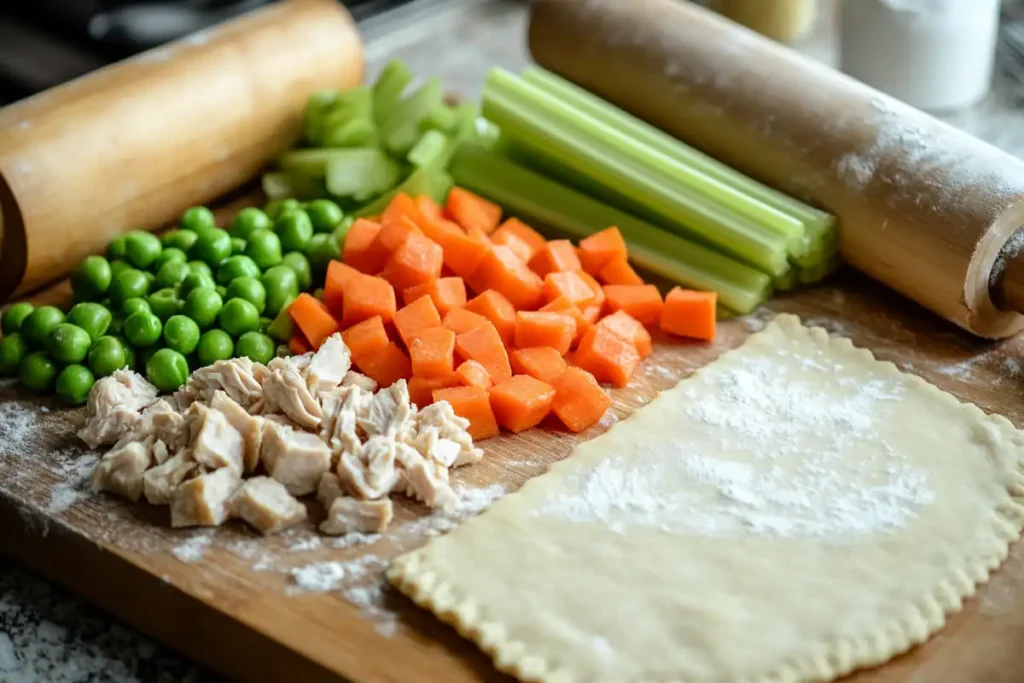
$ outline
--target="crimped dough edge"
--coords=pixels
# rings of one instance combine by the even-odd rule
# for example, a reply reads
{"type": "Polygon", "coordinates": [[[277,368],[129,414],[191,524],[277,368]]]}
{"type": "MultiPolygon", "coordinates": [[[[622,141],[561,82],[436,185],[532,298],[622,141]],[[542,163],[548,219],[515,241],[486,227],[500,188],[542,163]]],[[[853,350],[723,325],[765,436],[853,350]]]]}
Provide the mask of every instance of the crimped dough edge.
{"type": "MultiPolygon", "coordinates": [[[[860,669],[881,665],[928,640],[945,625],[948,615],[961,611],[965,599],[975,595],[978,587],[1006,560],[1011,543],[1018,539],[1024,524],[1024,451],[1021,434],[1005,416],[985,414],[977,405],[962,402],[916,375],[901,372],[892,362],[878,360],[870,350],[855,347],[850,339],[830,337],[822,327],[805,327],[794,314],[779,314],[761,331],[748,337],[744,343],[694,372],[683,383],[712,367],[719,370],[755,349],[774,345],[778,340],[804,337],[838,357],[856,358],[862,363],[872,363],[882,372],[894,374],[921,387],[934,398],[959,407],[970,419],[991,424],[1005,444],[1013,444],[1017,472],[1007,487],[1008,500],[993,509],[989,551],[974,562],[966,562],[915,603],[907,605],[902,615],[861,636],[839,639],[784,662],[771,671],[746,679],[743,683],[779,683],[835,680],[860,669]]],[[[511,638],[502,622],[491,619],[475,600],[459,594],[432,570],[432,543],[395,559],[387,573],[388,580],[404,594],[454,628],[492,658],[497,669],[525,681],[545,683],[584,683],[574,672],[527,651],[527,645],[511,638]]],[[[523,485],[556,472],[570,460],[571,456],[549,467],[548,472],[523,485]]],[[[683,680],[658,679],[657,683],[688,683],[683,680]]],[[[466,522],[470,525],[487,516],[487,512],[466,522]]]]}

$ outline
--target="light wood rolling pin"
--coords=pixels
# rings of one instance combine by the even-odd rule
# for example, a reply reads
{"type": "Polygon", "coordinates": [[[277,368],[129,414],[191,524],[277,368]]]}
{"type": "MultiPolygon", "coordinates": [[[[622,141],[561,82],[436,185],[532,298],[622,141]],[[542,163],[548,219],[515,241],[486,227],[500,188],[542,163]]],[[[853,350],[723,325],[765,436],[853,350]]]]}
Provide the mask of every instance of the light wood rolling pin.
{"type": "Polygon", "coordinates": [[[213,200],[250,180],[268,160],[288,146],[299,133],[302,108],[309,93],[320,89],[349,87],[362,81],[364,64],[361,40],[345,9],[335,0],[286,0],[234,21],[125,61],[0,110],[0,226],[3,240],[0,255],[0,298],[31,291],[68,273],[84,256],[101,250],[114,236],[134,228],[153,229],[175,220],[186,207],[213,200]]]}
{"type": "Polygon", "coordinates": [[[1024,163],[973,137],[691,3],[674,0],[591,1],[535,0],[530,25],[530,48],[535,61],[745,173],[779,189],[833,212],[839,219],[839,246],[846,262],[973,333],[988,338],[1004,338],[1024,329],[1024,245],[1024,232],[1014,235],[1024,222],[1024,163]]]}

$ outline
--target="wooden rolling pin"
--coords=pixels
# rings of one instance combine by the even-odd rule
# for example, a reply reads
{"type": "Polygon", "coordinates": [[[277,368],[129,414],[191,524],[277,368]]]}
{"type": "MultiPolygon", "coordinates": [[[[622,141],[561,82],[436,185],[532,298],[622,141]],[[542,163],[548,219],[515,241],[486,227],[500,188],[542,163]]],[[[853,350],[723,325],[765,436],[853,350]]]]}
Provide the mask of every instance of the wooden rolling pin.
{"type": "Polygon", "coordinates": [[[537,62],[754,178],[835,213],[839,220],[840,251],[848,263],[973,333],[988,338],[1005,338],[1024,328],[1024,253],[1024,232],[1016,233],[1024,221],[1024,162],[931,117],[691,3],[674,0],[598,1],[534,0],[530,28],[530,49],[537,62]]]}
{"type": "Polygon", "coordinates": [[[153,229],[175,220],[187,206],[211,201],[250,180],[268,160],[292,143],[299,132],[302,108],[308,94],[319,89],[350,87],[362,81],[364,63],[360,38],[344,7],[335,0],[286,0],[229,23],[148,52],[0,110],[0,301],[14,292],[25,293],[67,274],[84,256],[101,250],[114,236],[135,228],[153,229]]]}

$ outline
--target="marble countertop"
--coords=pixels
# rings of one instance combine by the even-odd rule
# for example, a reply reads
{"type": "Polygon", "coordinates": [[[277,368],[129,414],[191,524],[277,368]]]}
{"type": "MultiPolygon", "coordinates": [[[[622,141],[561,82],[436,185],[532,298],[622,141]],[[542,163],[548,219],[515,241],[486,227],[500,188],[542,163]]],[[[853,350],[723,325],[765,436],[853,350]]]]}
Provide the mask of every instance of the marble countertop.
{"type": "MultiPolygon", "coordinates": [[[[220,679],[60,588],[47,583],[0,558],[0,681],[7,683],[174,683],[215,681],[220,679]]],[[[528,62],[525,44],[526,3],[521,0],[422,0],[386,16],[370,20],[361,27],[367,40],[368,76],[372,78],[389,57],[403,58],[420,76],[441,75],[447,88],[465,97],[477,97],[488,67],[496,64],[517,70],[528,62]],[[439,32],[453,36],[446,44],[460,45],[459,50],[437,50],[439,32]]],[[[1008,151],[1024,156],[1024,111],[1016,109],[1017,88],[1000,75],[992,96],[976,109],[951,116],[946,120],[1008,151]]],[[[799,48],[816,58],[832,64],[834,57],[831,40],[830,12],[825,11],[820,28],[799,48]]]]}

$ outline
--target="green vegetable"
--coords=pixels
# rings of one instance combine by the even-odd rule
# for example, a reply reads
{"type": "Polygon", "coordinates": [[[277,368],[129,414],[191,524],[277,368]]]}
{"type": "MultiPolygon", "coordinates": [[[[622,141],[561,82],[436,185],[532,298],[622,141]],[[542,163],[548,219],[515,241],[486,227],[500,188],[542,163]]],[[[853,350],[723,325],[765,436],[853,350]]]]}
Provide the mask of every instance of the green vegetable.
{"type": "Polygon", "coordinates": [[[184,302],[182,313],[192,319],[200,328],[207,329],[215,323],[223,305],[222,297],[213,287],[200,287],[190,291],[184,302]]]}
{"type": "Polygon", "coordinates": [[[212,279],[213,277],[213,271],[211,267],[203,261],[194,260],[187,263],[192,273],[198,273],[203,274],[212,279]]]}
{"type": "Polygon", "coordinates": [[[241,335],[236,345],[236,352],[239,357],[247,357],[253,361],[259,363],[266,364],[274,357],[275,349],[275,342],[268,336],[259,332],[252,331],[241,335]]]}
{"type": "Polygon", "coordinates": [[[314,232],[313,224],[308,214],[301,210],[293,210],[281,214],[275,224],[275,230],[280,239],[282,249],[289,251],[305,251],[314,232]]]}
{"type": "Polygon", "coordinates": [[[316,144],[325,147],[341,147],[362,146],[376,144],[378,133],[373,117],[372,95],[369,88],[362,86],[333,93],[332,101],[326,104],[319,119],[318,130],[309,131],[320,135],[316,144]]]}
{"type": "Polygon", "coordinates": [[[107,332],[112,335],[119,335],[123,333],[124,319],[125,316],[121,313],[113,313],[111,322],[107,332]]]}
{"type": "Polygon", "coordinates": [[[229,226],[228,231],[231,237],[239,238],[247,241],[252,233],[257,230],[269,230],[273,229],[273,221],[261,209],[254,207],[249,207],[241,210],[234,218],[229,226]]]}
{"type": "Polygon", "coordinates": [[[334,230],[331,234],[333,240],[342,248],[349,232],[356,219],[354,216],[347,216],[342,221],[334,230]]]}
{"type": "Polygon", "coordinates": [[[144,297],[147,293],[150,285],[149,278],[141,271],[133,269],[127,269],[120,273],[113,281],[110,288],[111,301],[116,304],[122,304],[130,298],[144,297]]]}
{"type": "Polygon", "coordinates": [[[88,365],[95,377],[107,377],[117,370],[122,369],[128,365],[127,347],[117,338],[113,336],[103,336],[98,339],[89,350],[87,357],[88,365]]]}
{"type": "MultiPolygon", "coordinates": [[[[312,277],[310,265],[308,260],[304,254],[299,252],[291,252],[284,255],[281,265],[286,266],[292,270],[297,275],[297,283],[299,291],[307,291],[312,284],[312,277]]],[[[268,286],[265,280],[263,285],[268,286]]]]}
{"type": "Polygon", "coordinates": [[[231,237],[231,247],[232,255],[240,255],[244,254],[247,244],[245,240],[239,238],[231,237]]]}
{"type": "Polygon", "coordinates": [[[12,305],[4,312],[0,321],[0,327],[4,335],[20,332],[22,325],[25,320],[36,308],[29,302],[19,302],[12,305]]]}
{"type": "Polygon", "coordinates": [[[162,331],[161,319],[152,313],[138,312],[132,314],[126,318],[124,328],[125,335],[130,344],[138,348],[145,348],[156,344],[160,339],[162,331]]]}
{"type": "Polygon", "coordinates": [[[216,293],[223,299],[226,299],[227,289],[224,285],[217,285],[215,288],[216,293]]]}
{"type": "Polygon", "coordinates": [[[152,312],[150,305],[146,299],[140,297],[137,297],[126,300],[122,305],[121,310],[125,317],[129,316],[137,312],[144,312],[148,313],[152,312]]]}
{"type": "Polygon", "coordinates": [[[300,293],[299,277],[293,269],[285,265],[269,268],[264,274],[261,281],[266,294],[266,312],[270,315],[275,316],[300,293]]]}
{"type": "Polygon", "coordinates": [[[452,185],[452,178],[445,172],[430,168],[420,168],[411,174],[399,185],[387,193],[377,198],[373,202],[362,207],[356,212],[356,216],[376,216],[381,214],[396,194],[403,192],[411,196],[426,195],[431,197],[437,202],[442,203],[446,197],[452,185]]]}
{"type": "Polygon", "coordinates": [[[260,269],[265,269],[280,263],[282,258],[282,247],[280,238],[271,230],[257,230],[250,235],[247,242],[246,255],[252,259],[260,269]]]}
{"type": "Polygon", "coordinates": [[[445,156],[451,150],[451,140],[443,133],[437,130],[427,130],[420,138],[407,155],[408,162],[416,167],[444,166],[446,162],[445,156]]]}
{"type": "Polygon", "coordinates": [[[263,285],[259,279],[252,277],[245,276],[236,278],[227,286],[226,297],[229,300],[235,298],[245,299],[255,306],[258,313],[262,313],[266,306],[267,293],[263,285]]]}
{"type": "Polygon", "coordinates": [[[86,331],[92,341],[96,341],[106,333],[110,326],[112,318],[111,312],[101,304],[84,302],[77,304],[71,308],[67,316],[67,322],[72,324],[86,331]]]}
{"type": "Polygon", "coordinates": [[[40,393],[46,393],[52,390],[58,375],[58,367],[46,352],[38,351],[25,356],[19,367],[19,380],[30,390],[40,393]]]}
{"type": "Polygon", "coordinates": [[[261,181],[261,186],[265,194],[271,199],[292,198],[314,198],[326,194],[326,188],[322,178],[287,174],[282,172],[268,172],[263,174],[261,181]]]}
{"type": "Polygon", "coordinates": [[[183,214],[179,222],[180,229],[190,231],[199,235],[211,230],[216,229],[216,222],[214,214],[208,208],[201,206],[195,206],[186,210],[183,214]]]}
{"type": "Polygon", "coordinates": [[[161,320],[166,320],[172,316],[180,312],[183,303],[179,297],[178,292],[173,288],[164,288],[149,295],[147,300],[152,312],[161,320]]]}
{"type": "Polygon", "coordinates": [[[200,339],[197,350],[197,355],[199,362],[202,366],[210,365],[219,360],[226,360],[232,358],[234,354],[234,346],[230,335],[221,329],[213,329],[204,333],[200,339]]]}
{"type": "Polygon", "coordinates": [[[191,272],[190,269],[185,262],[171,262],[163,265],[156,274],[154,285],[159,288],[174,287],[181,284],[191,272]]]}
{"type": "Polygon", "coordinates": [[[332,90],[313,92],[308,97],[303,113],[303,133],[305,138],[309,143],[317,145],[322,144],[323,136],[323,125],[325,117],[339,97],[338,91],[332,90]]]}
{"type": "Polygon", "coordinates": [[[126,257],[126,247],[127,235],[121,235],[112,240],[108,245],[106,253],[106,256],[109,261],[121,260],[123,261],[126,257]]]}
{"type": "MultiPolygon", "coordinates": [[[[125,366],[122,366],[139,372],[142,368],[139,364],[139,357],[134,349],[128,344],[126,340],[120,340],[122,343],[125,355],[125,366]]],[[[142,350],[148,354],[151,354],[151,349],[142,350]]],[[[142,363],[144,367],[144,361],[142,363]]]]}
{"type": "Polygon", "coordinates": [[[307,249],[306,254],[313,272],[320,274],[324,273],[330,261],[340,259],[341,251],[337,243],[330,234],[322,233],[318,233],[313,236],[307,249]]]}
{"type": "Polygon", "coordinates": [[[386,65],[377,79],[372,89],[372,101],[374,116],[379,126],[389,117],[401,98],[402,94],[412,79],[412,73],[402,61],[394,60],[386,65]]]}
{"type": "Polygon", "coordinates": [[[165,322],[163,333],[167,347],[186,355],[192,353],[197,346],[201,335],[199,327],[195,321],[183,315],[174,315],[165,322]]]}
{"type": "Polygon", "coordinates": [[[244,255],[234,255],[221,264],[217,271],[217,284],[226,285],[238,277],[259,277],[261,273],[261,269],[251,257],[244,255]]]}
{"type": "Polygon", "coordinates": [[[162,391],[167,392],[175,391],[184,385],[189,375],[189,368],[186,358],[180,353],[170,348],[164,348],[156,351],[145,363],[147,377],[152,384],[162,391]]]}
{"type": "Polygon", "coordinates": [[[221,328],[235,338],[246,332],[258,329],[259,325],[259,312],[252,303],[244,299],[234,298],[227,301],[222,308],[218,318],[221,328]]]}
{"type": "Polygon", "coordinates": [[[83,262],[73,273],[71,277],[71,282],[74,293],[84,299],[93,299],[100,298],[107,293],[112,281],[112,273],[110,264],[104,256],[90,255],[83,262]]]}
{"type": "Polygon", "coordinates": [[[112,278],[112,282],[122,273],[128,270],[132,270],[132,267],[127,262],[120,260],[110,261],[110,265],[112,278]]]}
{"type": "Polygon", "coordinates": [[[89,393],[95,382],[94,374],[85,365],[73,364],[64,368],[56,379],[56,392],[59,399],[67,404],[75,406],[83,405],[87,400],[89,393]]]}
{"type": "Polygon", "coordinates": [[[151,233],[143,231],[132,231],[126,235],[125,252],[126,260],[135,267],[141,269],[147,269],[159,255],[162,250],[162,245],[159,238],[151,233]]]}
{"type": "Polygon", "coordinates": [[[430,79],[414,93],[394,106],[384,122],[380,126],[380,134],[383,147],[396,156],[405,156],[420,137],[421,123],[436,109],[444,106],[442,86],[439,79],[435,77],[430,79]]]}
{"type": "Polygon", "coordinates": [[[166,247],[160,254],[152,264],[151,270],[158,273],[163,266],[169,263],[178,263],[185,265],[187,261],[187,255],[182,249],[175,247],[166,247]]]}
{"type": "Polygon", "coordinates": [[[212,268],[217,266],[231,256],[231,237],[225,230],[213,229],[200,234],[194,245],[191,253],[193,258],[199,259],[207,264],[212,268]]]}
{"type": "Polygon", "coordinates": [[[264,329],[265,333],[275,340],[282,343],[287,344],[295,333],[295,326],[288,312],[287,308],[291,301],[290,299],[280,310],[272,322],[264,329]]]}
{"type": "Polygon", "coordinates": [[[33,348],[42,348],[53,331],[59,325],[65,322],[65,316],[61,310],[53,306],[40,306],[24,319],[20,332],[25,342],[33,348]]]}
{"type": "Polygon", "coordinates": [[[193,272],[184,279],[179,289],[179,295],[187,297],[194,290],[202,288],[212,288],[217,285],[209,274],[193,272]]]}
{"type": "Polygon", "coordinates": [[[0,343],[0,374],[10,377],[17,374],[19,365],[29,352],[28,346],[19,333],[14,332],[4,336],[3,340],[0,343]]]}
{"type": "Polygon", "coordinates": [[[270,201],[264,208],[264,213],[276,223],[277,219],[287,211],[296,210],[301,210],[301,203],[296,199],[290,198],[276,200],[270,201]]]}
{"type": "Polygon", "coordinates": [[[189,229],[175,229],[164,234],[161,239],[163,245],[166,250],[172,248],[177,249],[184,253],[189,252],[198,237],[197,233],[189,229]]]}
{"type": "Polygon", "coordinates": [[[391,189],[398,183],[401,177],[401,166],[383,151],[377,148],[354,148],[342,150],[317,150],[331,153],[332,157],[326,167],[325,185],[328,191],[333,195],[339,197],[350,198],[357,202],[363,202],[391,189]]]}
{"type": "Polygon", "coordinates": [[[92,341],[89,335],[84,329],[69,323],[61,323],[51,332],[46,341],[46,349],[54,359],[64,364],[80,363],[85,359],[92,341]]]}

